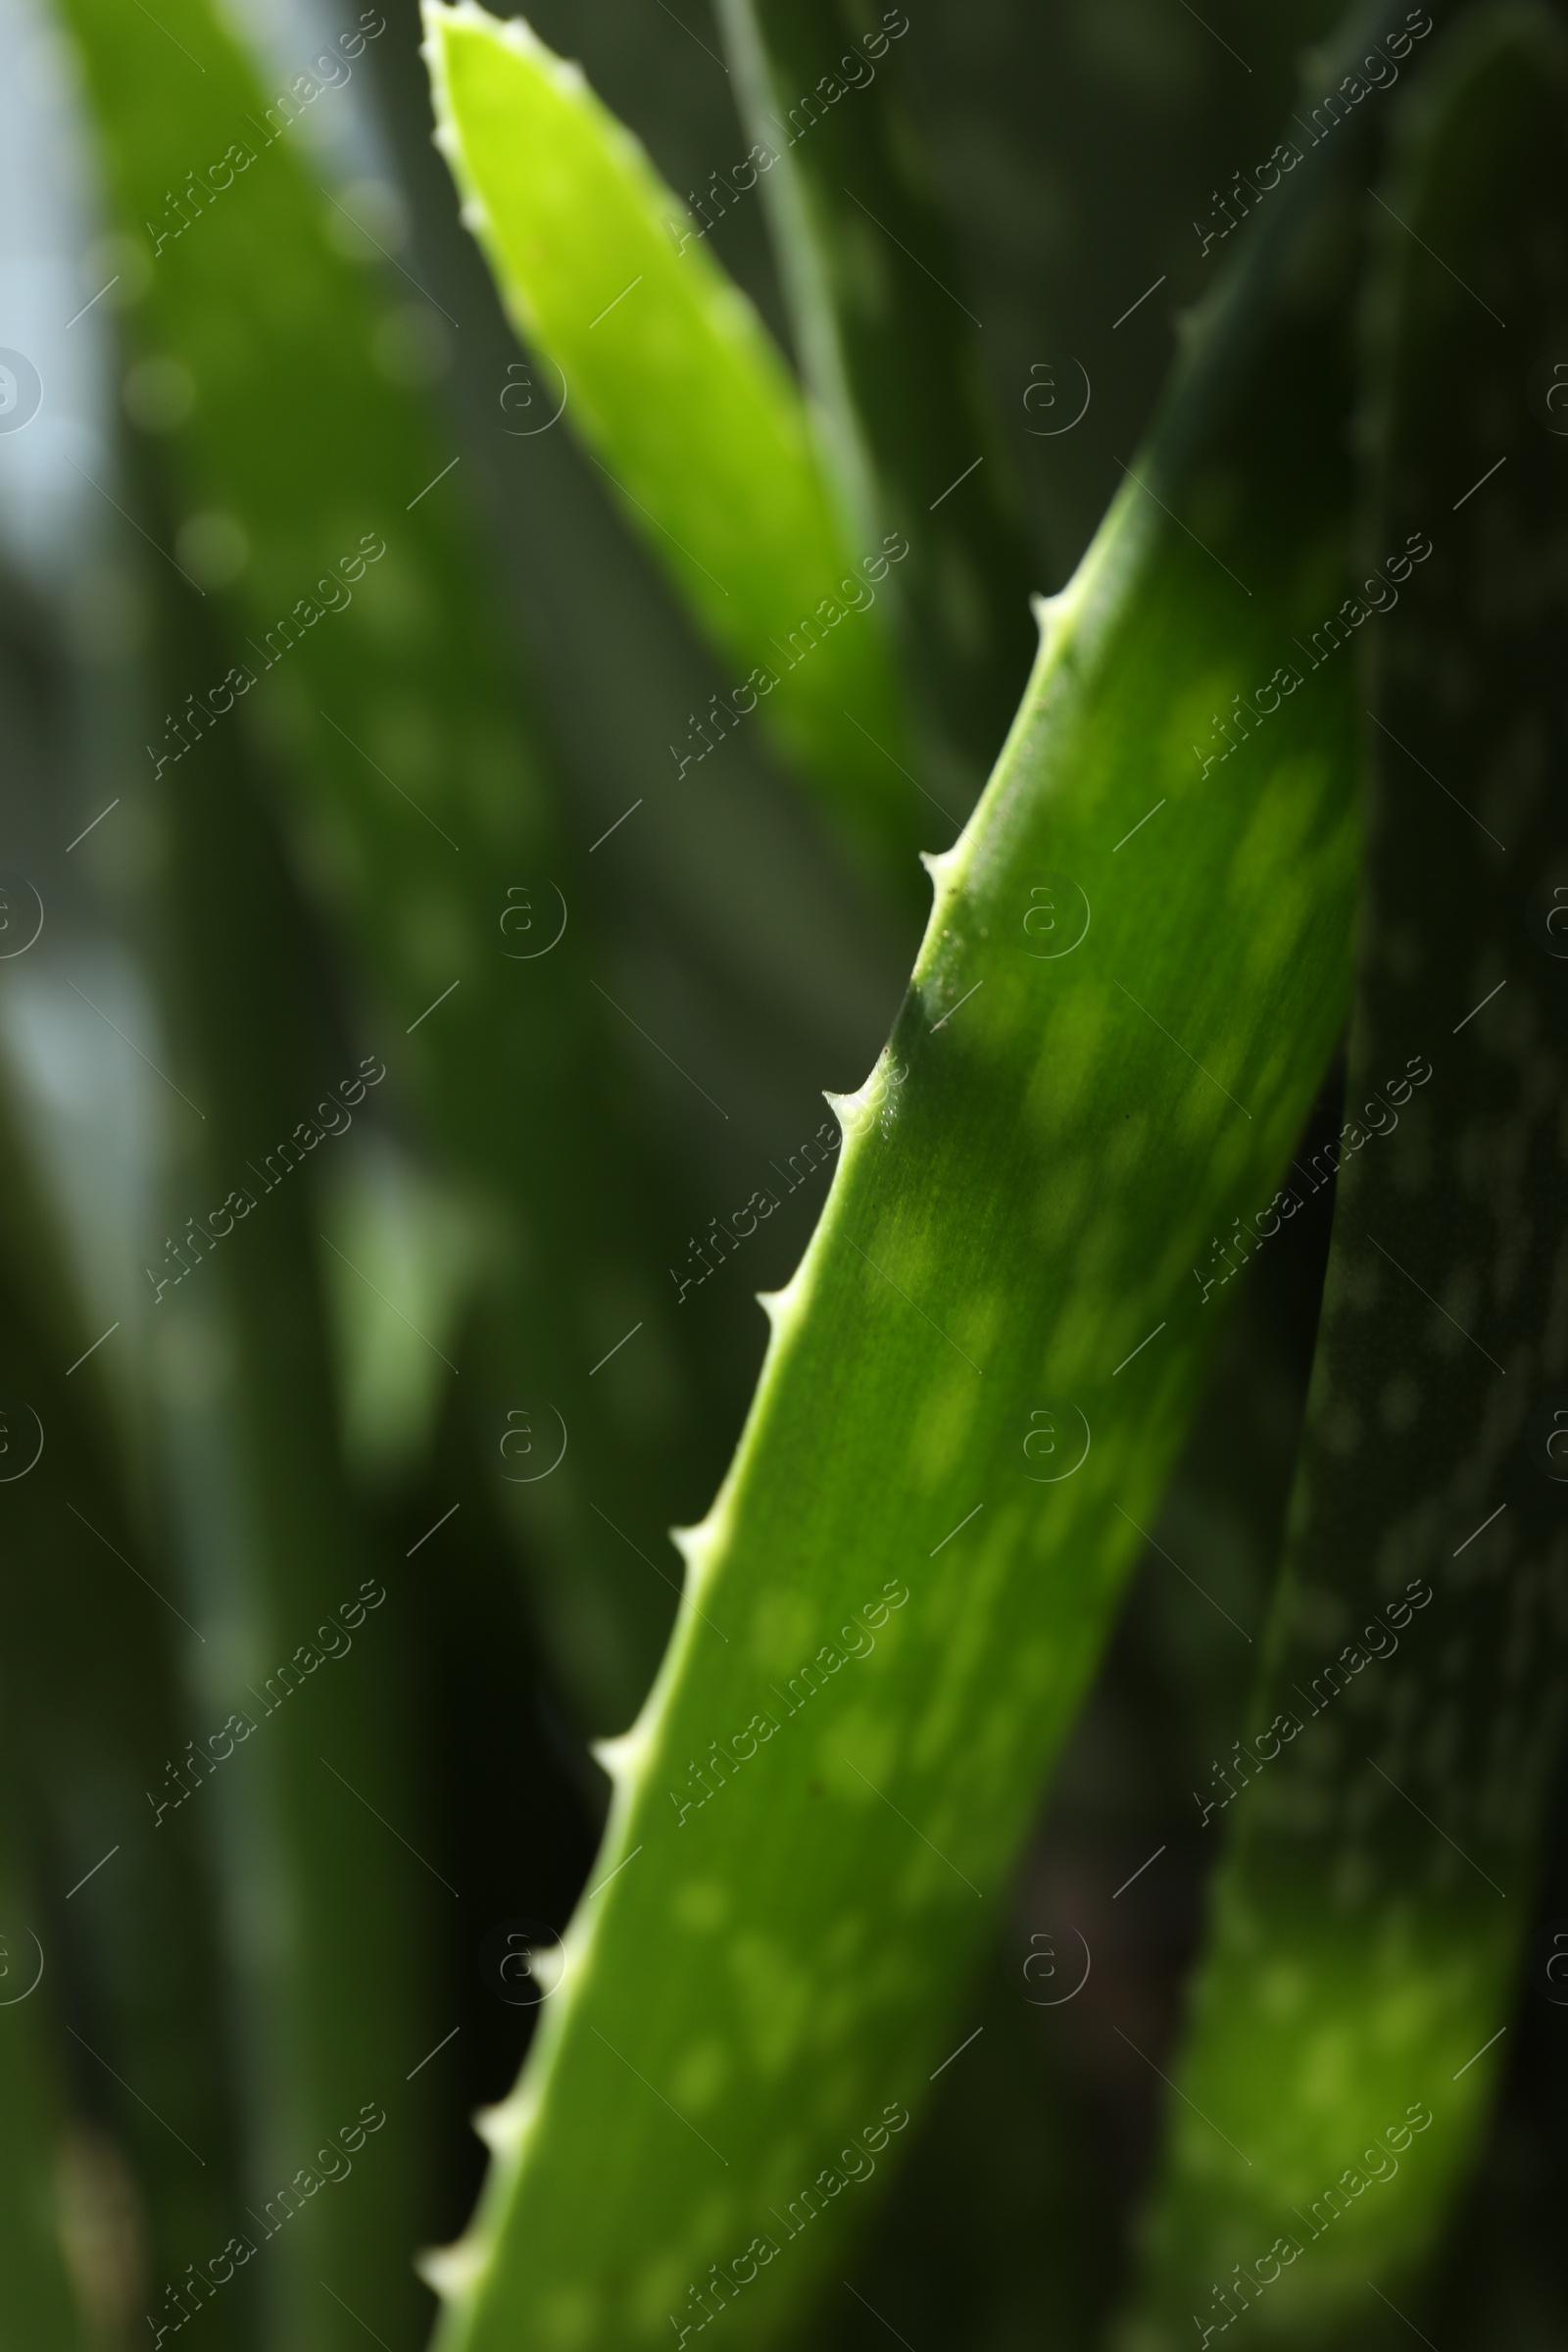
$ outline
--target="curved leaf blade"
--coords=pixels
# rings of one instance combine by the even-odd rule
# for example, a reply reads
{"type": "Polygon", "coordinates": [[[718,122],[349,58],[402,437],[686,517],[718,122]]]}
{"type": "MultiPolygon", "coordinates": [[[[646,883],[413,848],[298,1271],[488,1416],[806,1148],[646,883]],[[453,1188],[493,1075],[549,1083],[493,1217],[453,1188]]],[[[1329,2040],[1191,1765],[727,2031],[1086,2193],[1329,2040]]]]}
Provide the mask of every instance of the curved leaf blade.
{"type": "Polygon", "coordinates": [[[903,725],[880,613],[870,612],[902,541],[857,546],[836,504],[805,402],[756,314],[701,241],[701,228],[659,178],[641,147],[591,93],[579,69],[556,57],[519,18],[501,24],[474,5],[426,7],[427,44],[440,142],[518,330],[560,370],[566,416],[618,489],[630,517],[735,673],[733,690],[671,750],[677,773],[760,707],[844,826],[905,877],[913,844],[905,782],[885,752],[902,754],[903,725]]]}
{"type": "Polygon", "coordinates": [[[1250,2342],[1303,2347],[1402,2342],[1441,2230],[1475,2154],[1500,2070],[1557,1732],[1568,1607],[1568,1535],[1532,1423],[1568,1373],[1561,1215],[1568,978],[1528,901],[1540,883],[1564,883],[1559,692],[1564,525],[1561,448],[1525,404],[1518,350],[1547,348],[1568,307],[1562,237],[1521,240],[1518,220],[1568,220],[1568,47],[1541,11],[1505,5],[1462,24],[1417,98],[1384,230],[1380,551],[1426,538],[1431,559],[1368,597],[1398,596],[1376,639],[1369,869],[1335,1227],[1304,1446],[1264,1673],[1238,1746],[1196,1798],[1235,1826],[1214,1900],[1212,1944],[1199,1979],[1138,2303],[1119,2339],[1132,2352],[1162,2352],[1246,2320],[1250,2342]],[[1437,368],[1463,396],[1431,401],[1437,368]]]}
{"type": "Polygon", "coordinates": [[[521,2331],[550,2352],[679,2340],[722,2312],[737,2342],[769,2344],[811,2292],[849,2225],[851,2174],[864,2179],[961,2029],[948,2009],[1104,1636],[1135,1539],[1180,1438],[1218,1320],[1190,1272],[1213,1223],[1266,1200],[1317,1083],[1346,1005],[1356,840],[1349,665],[1281,693],[1259,725],[1204,769],[1192,742],[1344,594],[1348,470],[1330,419],[1349,413],[1347,324],[1359,234],[1316,170],[1302,172],[1195,353],[1166,422],[1046,629],[1031,686],[987,794],[957,850],[932,863],[938,898],[907,1002],[873,1079],[840,1108],[845,1138],[827,1209],[795,1280],[769,1305],[772,1344],[737,1459],[706,1523],[681,1539],[690,1576],[674,1642],[638,1726],[607,1752],[616,1795],[595,1883],[567,1938],[562,1985],[514,2096],[483,2121],[497,2161],[471,2236],[430,2268],[448,2302],[441,2352],[498,2352],[521,2331]]]}

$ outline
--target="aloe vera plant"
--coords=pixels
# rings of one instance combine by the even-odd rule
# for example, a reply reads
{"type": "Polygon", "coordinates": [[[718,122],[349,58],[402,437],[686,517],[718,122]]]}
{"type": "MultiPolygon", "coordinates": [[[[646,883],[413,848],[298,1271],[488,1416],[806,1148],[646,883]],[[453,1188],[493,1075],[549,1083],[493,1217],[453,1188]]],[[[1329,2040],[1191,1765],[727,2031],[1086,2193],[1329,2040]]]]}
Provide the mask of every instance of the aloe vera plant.
{"type": "MultiPolygon", "coordinates": [[[[435,142],[407,239],[382,130],[419,72],[414,7],[368,12],[297,74],[205,0],[56,0],[109,223],[68,332],[117,389],[130,431],[90,469],[122,606],[69,547],[58,657],[94,727],[61,753],[81,818],[42,785],[0,604],[0,710],[29,781],[0,905],[1,1386],[48,1436],[47,1467],[1,1475],[0,2003],[0,2334],[54,2352],[185,2338],[224,2348],[605,2352],[722,2332],[735,2345],[1061,2341],[1149,2352],[1241,2328],[1270,2345],[1490,2344],[1472,2184],[1542,2159],[1508,2058],[1551,2047],[1553,1977],[1513,2007],[1544,1855],[1561,1833],[1561,745],[1564,30],[1533,0],[1368,7],[1309,57],[1266,163],[1235,162],[1220,77],[1283,92],[1290,27],[1242,1],[1126,43],[1108,18],[1055,23],[1084,112],[1118,138],[1147,111],[1148,293],[1107,302],[1094,370],[1126,374],[1050,463],[1121,484],[1066,583],[1040,552],[970,281],[974,95],[942,88],[943,24],[835,0],[497,20],[466,1],[421,11],[435,142]],[[122,1151],[74,1069],[68,990],[133,1054],[134,1148],[122,1151]],[[705,646],[714,687],[674,730],[627,628],[661,597],[658,645],[705,646]],[[604,619],[566,664],[500,583],[526,568],[604,619]],[[1078,1888],[1083,1981],[1041,2002],[1040,1888],[1078,1888]],[[132,1219],[104,1212],[116,1185],[158,1207],[136,1308],[96,1312],[132,1219]],[[584,695],[621,704],[627,774],[597,774],[573,724],[584,695]],[[837,922],[866,1001],[824,1016],[816,942],[837,922]],[[1157,400],[1156,296],[1203,282],[1157,400]],[[291,1650],[301,1685],[238,1740],[245,1690],[291,1650]],[[817,926],[788,963],[784,833],[817,926]],[[966,2305],[925,2291],[946,2263],[997,2272],[966,2305]],[[910,976],[888,948],[918,898],[932,899],[910,976]],[[498,402],[473,383],[474,350],[514,355],[498,402]],[[7,2004],[30,1918],[46,1975],[7,2004]],[[1172,262],[1165,217],[1193,220],[1198,266],[1172,262]],[[539,520],[597,511],[591,547],[539,520]],[[351,1658],[326,1618],[357,1591],[351,1658]],[[90,1132],[111,1183],[70,1169],[90,1132]]],[[[1046,196],[997,270],[1060,357],[1046,196]]],[[[0,350],[0,438],[26,427],[31,376],[0,350]]]]}

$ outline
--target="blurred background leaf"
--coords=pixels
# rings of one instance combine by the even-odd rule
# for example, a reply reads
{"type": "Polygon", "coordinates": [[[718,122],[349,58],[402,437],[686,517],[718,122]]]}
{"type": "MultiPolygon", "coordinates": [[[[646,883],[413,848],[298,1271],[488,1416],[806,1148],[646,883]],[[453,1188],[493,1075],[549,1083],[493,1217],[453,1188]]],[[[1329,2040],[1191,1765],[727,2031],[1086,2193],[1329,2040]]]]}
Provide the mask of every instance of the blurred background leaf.
{"type": "Polygon", "coordinates": [[[1336,1214],[1307,1427],[1264,1673],[1233,1742],[1195,1792],[1229,1847],[1214,1898],[1214,1940],[1198,1974],[1165,2176],[1152,2213],[1143,2309],[1125,2340],[1153,2348],[1241,2318],[1269,2344],[1381,2343],[1442,2318],[1422,2284],[1508,2057],[1506,2036],[1561,1713],[1564,1554],[1561,1498],[1552,1486],[1550,1393],[1563,1374],[1561,975],[1544,926],[1563,838],[1552,671],[1564,525],[1550,440],[1517,398],[1514,336],[1546,343],[1568,308],[1561,248],[1520,246],[1516,211],[1559,212],[1568,48],[1544,11],[1504,5],[1467,20],[1409,107],[1387,196],[1372,332],[1380,372],[1379,498],[1368,550],[1430,549],[1412,574],[1375,572],[1364,593],[1387,608],[1374,671],[1370,850],[1336,1214]],[[1434,412],[1425,392],[1438,364],[1461,370],[1468,402],[1434,412]],[[1436,761],[1468,792],[1435,789],[1436,761]]]}

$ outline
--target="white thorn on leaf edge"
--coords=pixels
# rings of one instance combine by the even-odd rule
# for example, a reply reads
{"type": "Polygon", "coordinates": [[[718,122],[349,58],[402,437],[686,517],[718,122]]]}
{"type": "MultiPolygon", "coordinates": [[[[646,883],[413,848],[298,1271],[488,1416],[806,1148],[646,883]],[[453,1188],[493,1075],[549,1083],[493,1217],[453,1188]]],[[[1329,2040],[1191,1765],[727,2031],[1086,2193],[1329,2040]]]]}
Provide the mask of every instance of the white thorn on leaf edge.
{"type": "Polygon", "coordinates": [[[712,1531],[710,1522],[706,1520],[689,1527],[674,1527],[667,1531],[668,1539],[680,1554],[687,1567],[695,1573],[705,1565],[713,1541],[712,1531]]]}
{"type": "MultiPolygon", "coordinates": [[[[528,2118],[528,2106],[514,2093],[506,2099],[476,2111],[472,2118],[473,2130],[492,2153],[499,2156],[514,2155],[520,2147],[528,2118]]],[[[449,2251],[457,2253],[464,2241],[449,2251]]]]}
{"type": "Polygon", "coordinates": [[[787,1321],[797,1302],[801,1277],[799,1270],[790,1282],[775,1292],[755,1294],[758,1302],[767,1317],[775,1338],[787,1321]]]}
{"type": "Polygon", "coordinates": [[[455,2302],[469,2292],[486,2267],[488,2257],[485,2247],[466,2236],[453,2245],[424,2252],[416,2258],[416,2267],[420,2277],[444,2301],[455,2302]]]}
{"type": "Polygon", "coordinates": [[[628,1781],[634,1774],[647,1744],[647,1733],[638,1721],[622,1734],[589,1742],[590,1753],[603,1770],[618,1785],[628,1781]]]}

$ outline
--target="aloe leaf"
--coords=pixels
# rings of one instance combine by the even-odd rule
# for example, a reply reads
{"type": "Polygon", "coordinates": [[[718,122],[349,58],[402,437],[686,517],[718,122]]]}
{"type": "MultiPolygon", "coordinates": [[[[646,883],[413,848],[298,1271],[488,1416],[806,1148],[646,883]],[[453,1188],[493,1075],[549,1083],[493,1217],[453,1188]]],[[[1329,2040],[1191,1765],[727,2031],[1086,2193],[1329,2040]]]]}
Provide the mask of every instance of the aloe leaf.
{"type": "MultiPolygon", "coordinates": [[[[984,2021],[984,2036],[939,2080],[884,2211],[855,2254],[850,2282],[887,2325],[910,2340],[962,2340],[968,2352],[1008,2352],[1052,2329],[1070,2345],[1098,2343],[1125,2286],[1125,2229],[1140,2181],[1127,2161],[1129,2128],[1158,2082],[1120,2041],[1107,2082],[1105,2040],[1112,2019],[1150,2047],[1134,2020],[1165,2009],[1187,1956],[1173,1925],[1193,1916],[1204,1855],[1191,1832],[1188,1788],[1248,1694],[1298,1451],[1329,1222],[1325,1204],[1321,1238],[1294,1225],[1290,1245],[1240,1287],[1202,1398],[1131,1583],[1116,1633],[1026,1844],[971,2019],[984,2021]]],[[[850,2297],[812,2313],[812,2344],[862,2352],[865,2312],[850,2297]]]]}
{"type": "MultiPolygon", "coordinates": [[[[64,1989],[76,2106],[97,2122],[60,2195],[76,2265],[112,2303],[125,2293],[90,2193],[109,2147],[131,2172],[148,2325],[158,2342],[197,2317],[213,2345],[254,2345],[263,2315],[282,2341],[322,2352],[372,2326],[399,2352],[417,2339],[422,2298],[408,2258],[432,2218],[421,2093],[405,2079],[443,2030],[418,2003],[420,1862],[370,1816],[372,1804],[420,1837],[406,1788],[411,1746],[396,1663],[410,1628],[407,1579],[378,1587],[339,1469],[303,1169],[287,1188],[254,1175],[253,1232],[235,1223],[230,1180],[266,1152],[318,1074],[302,1046],[307,936],[234,747],[200,747],[158,785],[155,936],[171,1015],[168,1155],[178,1317],[148,1298],[99,1341],[134,1357],[158,1439],[135,1466],[158,1499],[138,1525],[109,1470],[117,1450],[91,1409],[104,1360],[65,1308],[72,1291],[3,1128],[0,1160],[7,1213],[0,1289],[13,1378],[45,1425],[44,1452],[31,1474],[1,1489],[10,1571],[0,1592],[0,1681],[34,1839],[54,1853],[50,1981],[64,1989]]],[[[217,658],[200,615],[181,611],[174,644],[161,638],[162,682],[217,658]]]]}
{"type": "Polygon", "coordinates": [[[878,602],[908,542],[855,532],[833,490],[805,403],[756,314],[702,242],[704,229],[659,178],[641,147],[592,94],[579,69],[556,57],[519,18],[502,24],[474,6],[430,5],[424,14],[438,135],[516,326],[557,373],[567,417],[621,493],[627,512],[734,672],[732,685],[670,751],[676,776],[760,708],[850,835],[905,883],[914,838],[907,786],[891,756],[903,757],[903,721],[878,602]]]}
{"type": "MultiPolygon", "coordinates": [[[[1462,24],[1411,104],[1401,167],[1377,202],[1385,276],[1377,324],[1381,488],[1374,554],[1430,546],[1424,562],[1368,578],[1373,671],[1370,851],[1334,1234],[1305,1441],[1264,1673],[1235,1746],[1196,1793],[1211,1838],[1231,1831],[1150,2229],[1142,2295],[1121,2340],[1143,2352],[1216,2334],[1245,2316],[1250,2341],[1299,2347],[1397,2342],[1424,2324],[1421,2278],[1478,2148],[1501,2070],[1561,1703],[1568,1551],[1552,1439],[1568,1372],[1562,1226],[1565,969],[1551,910],[1568,900],[1557,705],[1564,528],[1557,420],[1544,405],[1568,296],[1561,228],[1568,216],[1568,46],[1540,10],[1502,6],[1462,24]],[[1525,383],[1524,353],[1545,354],[1545,383],[1525,383]],[[1521,209],[1558,233],[1520,240],[1521,209]],[[1435,369],[1463,396],[1432,401],[1435,369]]],[[[1328,1154],[1295,1180],[1298,1193],[1327,1180],[1328,1154]]]]}
{"type": "Polygon", "coordinates": [[[147,777],[176,774],[197,746],[254,728],[286,824],[291,859],[340,945],[390,1080],[488,1250],[466,1385],[557,1663],[583,1717],[597,1729],[623,1725],[646,1688],[669,1622],[668,1593],[612,1531],[648,1494],[669,1514],[682,1504],[704,1362],[689,1318],[677,1318],[658,1246],[663,1177],[637,1131],[624,1055],[655,1056],[631,1026],[641,1008],[603,979],[587,887],[550,799],[542,759],[512,687],[500,611],[465,500],[462,455],[383,361],[400,310],[330,241],[342,214],[302,161],[306,109],[332,107],[383,23],[368,9],[273,100],[208,0],[173,0],[153,19],[109,0],[59,0],[79,44],[109,195],[122,225],[111,303],[125,299],[126,392],[178,528],[170,559],[198,569],[222,634],[216,668],[176,681],[172,709],[153,722],[147,777]],[[557,1473],[533,1485],[503,1479],[500,1440],[530,1407],[569,1441],[557,1473]],[[549,1238],[582,1228],[598,1235],[598,1283],[549,1238]],[[592,1367],[639,1323],[638,1353],[596,1382],[592,1367]],[[633,1152],[646,1174],[635,1188],[618,1179],[633,1152]]]}
{"type": "MultiPolygon", "coordinates": [[[[1226,756],[1211,715],[1268,680],[1346,591],[1348,481],[1334,421],[1348,413],[1357,213],[1335,202],[1321,157],[1298,172],[1192,351],[1170,410],[1068,592],[1045,610],[1038,665],[993,780],[958,848],[933,864],[937,902],[907,1000],[871,1080],[838,1107],[844,1139],[827,1209],[794,1281],[768,1304],[771,1344],[737,1459],[706,1523],[680,1539],[689,1576],[674,1642],[640,1722],[607,1752],[615,1800],[593,1885],[547,1981],[557,1987],[515,2095],[483,2121],[496,2162],[470,2237],[430,2267],[447,2300],[442,2352],[677,2342],[725,2310],[737,2341],[771,2343],[839,2252],[865,2179],[967,2029],[952,2012],[1003,1878],[1102,1642],[1135,1542],[1194,1403],[1217,1316],[1192,1273],[1210,1232],[1270,1199],[1348,1001],[1355,855],[1353,682],[1348,663],[1278,692],[1226,756]]],[[[1365,169],[1353,129],[1337,150],[1341,170],[1365,169]]]]}
{"type": "MultiPolygon", "coordinates": [[[[35,1661],[18,1641],[15,1606],[7,1605],[0,1631],[0,1689],[6,1696],[5,1734],[0,1745],[0,2292],[12,2326],[41,2352],[83,2352],[87,2332],[68,2278],[60,2241],[58,2196],[65,2075],[54,1996],[59,1984],[43,1984],[52,1941],[23,1826],[27,1730],[18,1719],[17,1698],[35,1661]]],[[[7,1101],[0,1097],[0,1165],[6,1200],[5,1251],[0,1263],[0,1525],[7,1548],[7,1600],[26,1575],[37,1522],[36,1465],[26,1468],[40,1425],[36,1335],[40,1312],[60,1318],[61,1299],[37,1280],[41,1252],[14,1248],[24,1219],[23,1173],[7,1101]]]]}
{"type": "MultiPolygon", "coordinates": [[[[719,0],[718,15],[755,156],[769,159],[757,189],[766,207],[805,377],[826,420],[827,444],[866,542],[891,526],[909,540],[909,564],[890,580],[911,691],[934,723],[967,803],[990,767],[1029,671],[1029,568],[1018,526],[1015,491],[983,388],[976,339],[981,326],[960,295],[961,272],[921,168],[920,143],[902,91],[901,57],[911,20],[900,6],[874,11],[830,0],[719,0]]],[[[715,215],[746,198],[746,185],[714,174],[704,200],[715,215]]]]}
{"type": "MultiPolygon", "coordinates": [[[[248,2251],[236,2260],[272,2341],[322,2352],[371,2331],[399,2352],[418,2339],[424,2299],[408,2262],[434,2206],[428,2148],[429,2075],[410,2081],[446,2027],[431,1994],[426,1885],[444,1904],[458,1897],[428,1854],[409,1714],[413,1569],[369,1539],[341,1460],[317,1239],[322,1184],[314,1164],[281,1165],[275,1142],[303,1103],[328,1126],[340,1095],[358,1108],[385,1073],[378,1057],[331,1051],[308,984],[311,934],[244,741],[199,744],[157,786],[164,887],[149,923],[180,1102],[170,1099],[171,1296],[144,1307],[143,1334],[158,1386],[173,1535],[203,1642],[189,1674],[195,1741],[152,1787],[145,1837],[212,1851],[220,1885],[247,2127],[244,2194],[230,2221],[248,2251]]],[[[154,687],[219,659],[216,630],[177,583],[157,591],[154,687]]]]}
{"type": "Polygon", "coordinates": [[[0,2137],[0,2289],[16,2338],[42,2352],[82,2352],[89,2339],[62,2259],[56,2199],[61,2149],[58,2047],[48,2028],[49,1997],[32,1979],[47,1963],[38,1931],[43,1915],[17,1860],[11,1822],[5,1821],[0,1838],[0,2100],[5,2126],[0,2137]]]}
{"type": "MultiPolygon", "coordinates": [[[[14,1862],[1,1926],[0,2031],[16,2047],[15,2111],[5,2106],[7,2152],[27,2172],[19,2229],[43,2221],[64,2243],[80,2300],[89,2313],[123,2292],[95,2209],[94,2183],[121,2180],[139,2211],[137,2230],[152,2278],[174,2277],[196,2247],[221,2248],[237,2201],[225,2025],[217,1996],[211,1877],[202,1849],[156,1837],[144,1789],[157,1787],[187,1735],[180,1647],[193,1634],[177,1613],[137,1499],[147,1466],[111,1411],[107,1368],[80,1317],[76,1284],[23,1142],[38,1113],[7,1072],[0,1094],[0,1392],[6,1398],[0,1492],[6,1573],[0,1584],[0,1690],[5,1711],[5,1810],[14,1862]]],[[[229,2309],[213,2326],[215,2344],[241,2340],[229,2309]]]]}

